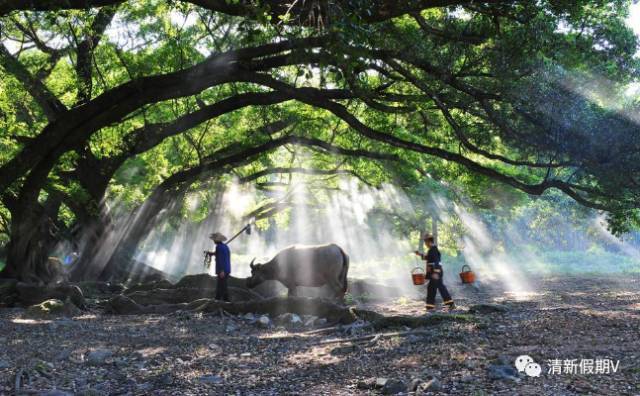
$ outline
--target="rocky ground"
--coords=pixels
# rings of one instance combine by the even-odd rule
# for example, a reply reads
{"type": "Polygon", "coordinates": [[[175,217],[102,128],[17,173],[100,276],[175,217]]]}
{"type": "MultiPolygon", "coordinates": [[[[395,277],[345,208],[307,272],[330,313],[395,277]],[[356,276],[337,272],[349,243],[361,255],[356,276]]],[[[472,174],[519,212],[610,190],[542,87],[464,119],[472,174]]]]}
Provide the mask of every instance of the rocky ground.
{"type": "MultiPolygon", "coordinates": [[[[166,315],[112,316],[94,308],[73,317],[37,319],[21,308],[0,308],[0,394],[67,394],[100,395],[104,394],[247,395],[362,395],[389,394],[530,395],[640,395],[640,279],[629,277],[605,278],[542,278],[531,287],[537,293],[513,294],[494,289],[453,288],[458,304],[457,313],[468,313],[469,307],[479,303],[492,303],[460,322],[446,322],[421,328],[395,328],[371,330],[364,321],[322,332],[323,320],[289,315],[280,319],[248,315],[236,317],[222,313],[178,312],[166,315]],[[615,373],[574,374],[580,370],[564,361],[561,374],[549,374],[549,359],[572,360],[594,359],[590,364],[607,359],[620,363],[615,373]],[[543,368],[540,377],[530,377],[516,370],[513,363],[516,356],[527,354],[543,368]]],[[[409,298],[395,298],[383,302],[359,301],[362,307],[386,314],[423,315],[424,302],[409,298]]]]}

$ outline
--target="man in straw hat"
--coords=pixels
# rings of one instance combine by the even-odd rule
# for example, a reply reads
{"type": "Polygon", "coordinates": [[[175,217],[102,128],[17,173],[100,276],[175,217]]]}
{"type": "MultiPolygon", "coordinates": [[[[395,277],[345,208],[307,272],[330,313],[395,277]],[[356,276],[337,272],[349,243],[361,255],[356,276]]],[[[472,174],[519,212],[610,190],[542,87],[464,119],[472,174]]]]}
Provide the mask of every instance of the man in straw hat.
{"type": "Polygon", "coordinates": [[[456,307],[446,287],[443,282],[443,270],[440,263],[441,257],[439,250],[435,242],[435,238],[430,234],[426,234],[423,238],[428,248],[428,251],[426,255],[416,251],[415,253],[423,259],[427,261],[427,265],[426,276],[429,281],[427,288],[426,310],[429,311],[435,309],[435,298],[438,290],[439,291],[445,305],[452,309],[456,307]]]}
{"type": "Polygon", "coordinates": [[[220,300],[229,301],[227,282],[231,270],[230,257],[230,251],[228,245],[224,243],[227,239],[224,235],[219,232],[215,232],[209,235],[209,238],[213,240],[216,245],[216,251],[212,252],[215,256],[216,265],[215,270],[217,277],[217,283],[215,299],[220,300]]]}

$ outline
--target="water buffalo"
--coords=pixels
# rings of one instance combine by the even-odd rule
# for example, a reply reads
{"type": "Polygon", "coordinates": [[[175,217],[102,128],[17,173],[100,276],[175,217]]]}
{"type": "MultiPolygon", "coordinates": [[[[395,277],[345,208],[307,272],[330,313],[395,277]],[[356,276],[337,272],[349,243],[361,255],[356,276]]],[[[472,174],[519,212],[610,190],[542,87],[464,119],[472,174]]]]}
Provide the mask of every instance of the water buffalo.
{"type": "Polygon", "coordinates": [[[347,289],[347,274],[349,266],[349,258],[342,248],[335,244],[313,246],[295,245],[286,248],[275,255],[268,263],[254,265],[255,258],[251,263],[251,277],[247,279],[247,287],[252,288],[267,280],[278,280],[287,288],[289,296],[295,296],[297,286],[314,287],[329,286],[337,299],[342,299],[347,289]]]}

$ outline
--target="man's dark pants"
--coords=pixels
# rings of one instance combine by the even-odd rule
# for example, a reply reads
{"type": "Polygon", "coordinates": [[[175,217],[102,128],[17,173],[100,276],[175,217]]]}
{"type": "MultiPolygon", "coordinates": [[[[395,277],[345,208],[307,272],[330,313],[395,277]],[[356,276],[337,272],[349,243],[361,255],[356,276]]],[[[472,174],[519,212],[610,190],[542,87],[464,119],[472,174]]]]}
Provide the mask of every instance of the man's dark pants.
{"type": "Polygon", "coordinates": [[[218,300],[230,301],[228,293],[228,288],[227,284],[228,278],[226,275],[223,277],[218,276],[217,278],[216,295],[215,299],[218,300]]]}
{"type": "Polygon", "coordinates": [[[429,310],[435,308],[435,300],[437,291],[439,291],[445,305],[450,305],[454,303],[446,287],[443,282],[443,273],[441,271],[439,279],[430,279],[427,288],[427,296],[426,305],[429,310]]]}

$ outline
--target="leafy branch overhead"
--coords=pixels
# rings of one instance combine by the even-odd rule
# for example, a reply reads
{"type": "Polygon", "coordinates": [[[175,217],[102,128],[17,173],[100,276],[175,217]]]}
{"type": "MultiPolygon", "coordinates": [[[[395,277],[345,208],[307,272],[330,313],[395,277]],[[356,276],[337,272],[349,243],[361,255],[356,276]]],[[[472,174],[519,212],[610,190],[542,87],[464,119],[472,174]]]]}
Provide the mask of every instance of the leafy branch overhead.
{"type": "Polygon", "coordinates": [[[117,0],[62,0],[32,1],[0,0],[2,24],[0,53],[1,115],[0,193],[4,212],[10,212],[10,260],[24,260],[30,241],[42,228],[42,216],[57,224],[62,209],[71,211],[70,223],[97,228],[95,240],[110,222],[103,206],[107,197],[126,190],[136,205],[155,197],[154,191],[174,182],[183,193],[196,184],[232,175],[263,184],[273,182],[271,170],[314,169],[319,176],[328,172],[350,174],[369,184],[435,178],[449,181],[490,180],[536,196],[555,188],[585,206],[608,212],[611,228],[620,233],[632,226],[638,210],[640,137],[633,115],[638,105],[623,94],[625,86],[638,76],[637,39],[625,24],[629,1],[486,1],[420,0],[403,2],[379,1],[229,1],[207,0],[140,2],[117,0]],[[307,151],[308,164],[286,163],[295,150],[307,151]]]}

